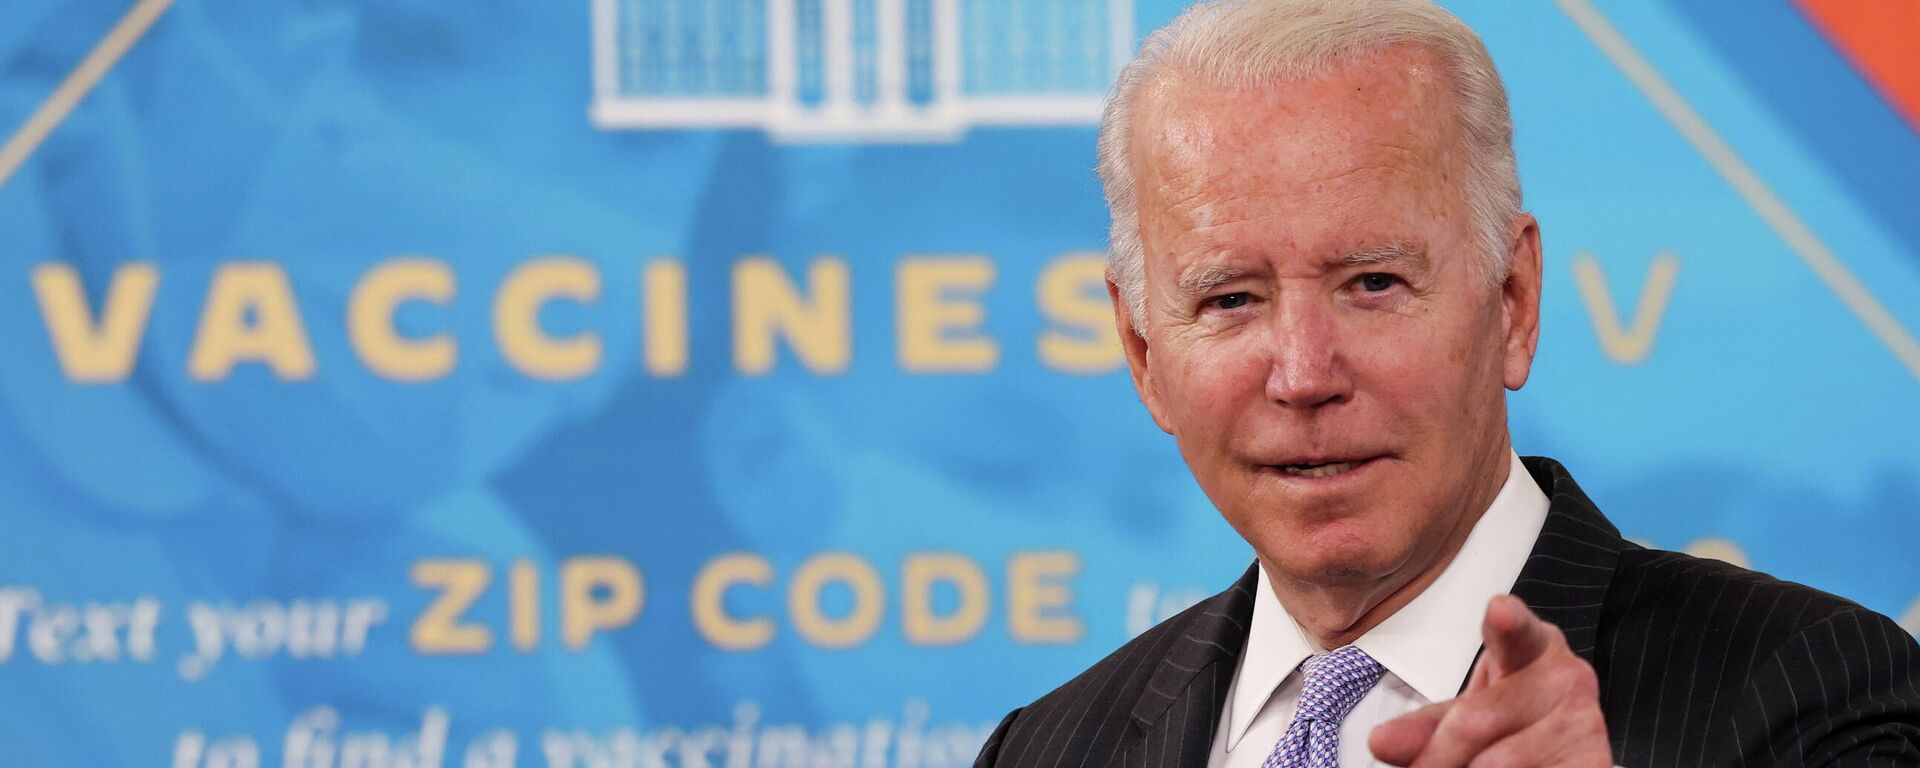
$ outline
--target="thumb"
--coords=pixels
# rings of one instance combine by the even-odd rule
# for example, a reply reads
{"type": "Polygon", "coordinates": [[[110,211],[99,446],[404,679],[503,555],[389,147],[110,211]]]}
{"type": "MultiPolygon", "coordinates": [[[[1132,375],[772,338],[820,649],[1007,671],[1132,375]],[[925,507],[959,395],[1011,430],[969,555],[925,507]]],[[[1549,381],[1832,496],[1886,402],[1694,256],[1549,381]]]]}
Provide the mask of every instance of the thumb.
{"type": "Polygon", "coordinates": [[[1452,700],[1428,706],[1381,724],[1371,730],[1368,741],[1369,749],[1378,760],[1394,766],[1406,766],[1412,764],[1425,749],[1451,704],[1452,700]]]}

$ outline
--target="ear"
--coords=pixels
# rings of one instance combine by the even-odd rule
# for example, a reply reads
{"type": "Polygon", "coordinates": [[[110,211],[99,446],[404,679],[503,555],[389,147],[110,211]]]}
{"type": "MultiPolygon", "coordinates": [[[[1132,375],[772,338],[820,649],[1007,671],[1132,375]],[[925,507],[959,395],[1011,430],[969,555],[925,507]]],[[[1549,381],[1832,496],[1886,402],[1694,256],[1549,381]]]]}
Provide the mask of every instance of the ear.
{"type": "Polygon", "coordinates": [[[1541,235],[1537,221],[1531,214],[1523,213],[1514,218],[1510,226],[1508,264],[1508,275],[1501,288],[1505,351],[1504,370],[1504,384],[1507,389],[1517,391],[1526,384],[1537,347],[1539,327],[1539,307],[1542,279],[1542,254],[1541,235]]]}
{"type": "Polygon", "coordinates": [[[1156,423],[1163,431],[1172,432],[1150,370],[1150,352],[1147,339],[1135,329],[1130,308],[1117,287],[1109,275],[1106,286],[1113,309],[1116,331],[1126,357],[1133,383],[1143,403],[1156,423]]]}

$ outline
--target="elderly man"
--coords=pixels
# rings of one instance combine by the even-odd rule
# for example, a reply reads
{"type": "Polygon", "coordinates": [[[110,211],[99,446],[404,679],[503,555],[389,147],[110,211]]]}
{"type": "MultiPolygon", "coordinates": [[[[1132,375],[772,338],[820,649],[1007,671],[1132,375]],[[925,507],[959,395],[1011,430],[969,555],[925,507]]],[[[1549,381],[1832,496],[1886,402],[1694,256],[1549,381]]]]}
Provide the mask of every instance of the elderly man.
{"type": "Polygon", "coordinates": [[[1137,393],[1158,425],[1173,436],[1203,490],[1256,552],[1257,562],[1234,587],[1151,629],[1058,690],[1009,715],[986,745],[976,766],[1254,768],[1345,765],[1920,765],[1920,668],[1913,639],[1884,617],[1834,596],[1723,564],[1627,543],[1555,461],[1516,457],[1506,427],[1505,392],[1526,383],[1537,340],[1541,265],[1540,228],[1521,208],[1505,91],[1481,42],[1460,21],[1424,0],[1224,0],[1193,8],[1151,38],[1119,78],[1100,133],[1100,168],[1113,216],[1109,284],[1137,393]]]}

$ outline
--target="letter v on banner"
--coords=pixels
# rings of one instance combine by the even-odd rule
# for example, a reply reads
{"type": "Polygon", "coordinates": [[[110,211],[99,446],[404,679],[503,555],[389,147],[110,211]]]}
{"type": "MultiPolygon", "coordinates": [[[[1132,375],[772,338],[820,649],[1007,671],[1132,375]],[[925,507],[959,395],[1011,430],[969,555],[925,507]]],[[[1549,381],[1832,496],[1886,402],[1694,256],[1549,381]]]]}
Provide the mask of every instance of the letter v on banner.
{"type": "Polygon", "coordinates": [[[1657,254],[1649,266],[1634,313],[1631,327],[1623,328],[1598,260],[1588,253],[1575,254],[1573,265],[1575,280],[1603,350],[1609,359],[1620,365],[1634,365],[1642,362],[1650,355],[1658,329],[1666,311],[1677,276],[1679,266],[1677,258],[1666,252],[1657,254]]]}

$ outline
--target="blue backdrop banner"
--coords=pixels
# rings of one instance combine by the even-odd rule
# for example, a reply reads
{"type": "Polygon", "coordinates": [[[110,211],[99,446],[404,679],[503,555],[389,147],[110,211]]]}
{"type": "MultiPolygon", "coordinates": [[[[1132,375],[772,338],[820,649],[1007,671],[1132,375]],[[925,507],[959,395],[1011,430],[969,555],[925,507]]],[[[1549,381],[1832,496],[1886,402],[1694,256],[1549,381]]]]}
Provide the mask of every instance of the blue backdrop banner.
{"type": "MultiPolygon", "coordinates": [[[[1107,217],[1093,169],[1094,126],[1112,71],[1181,6],[1168,0],[304,0],[8,0],[0,14],[0,620],[0,764],[229,766],[640,766],[646,768],[959,768],[995,723],[1149,625],[1230,583],[1251,561],[1131,391],[1101,281],[1107,217]]],[[[1895,96],[1913,75],[1844,33],[1859,21],[1837,4],[1460,0],[1446,3],[1484,36],[1511,89],[1523,182],[1546,239],[1544,330],[1532,382],[1510,400],[1516,448],[1562,459],[1629,537],[1719,557],[1843,594],[1920,629],[1920,441],[1920,119],[1895,96]]]]}

